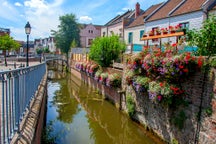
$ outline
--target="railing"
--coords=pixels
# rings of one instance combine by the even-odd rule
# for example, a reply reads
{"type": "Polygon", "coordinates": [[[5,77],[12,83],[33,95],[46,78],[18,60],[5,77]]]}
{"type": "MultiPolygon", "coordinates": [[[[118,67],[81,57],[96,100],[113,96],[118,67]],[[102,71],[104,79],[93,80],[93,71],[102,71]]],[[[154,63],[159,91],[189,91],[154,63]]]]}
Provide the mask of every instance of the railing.
{"type": "Polygon", "coordinates": [[[43,63],[38,65],[25,68],[8,71],[0,72],[0,126],[0,143],[9,143],[16,132],[19,133],[20,129],[20,123],[24,117],[25,112],[27,111],[30,106],[30,103],[34,96],[43,77],[46,71],[46,65],[47,64],[43,63]]]}

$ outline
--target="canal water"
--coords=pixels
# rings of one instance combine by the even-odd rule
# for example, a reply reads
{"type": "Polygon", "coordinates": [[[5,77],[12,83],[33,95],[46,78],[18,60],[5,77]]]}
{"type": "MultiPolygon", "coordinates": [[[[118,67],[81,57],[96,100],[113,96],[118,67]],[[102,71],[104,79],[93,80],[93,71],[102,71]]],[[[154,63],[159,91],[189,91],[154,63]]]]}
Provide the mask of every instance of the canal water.
{"type": "Polygon", "coordinates": [[[46,121],[46,128],[45,128],[47,132],[46,139],[54,139],[55,143],[62,144],[127,144],[158,144],[162,143],[156,138],[152,135],[144,130],[144,128],[139,125],[131,120],[128,116],[120,111],[113,105],[109,102],[103,99],[103,97],[96,91],[90,88],[90,87],[83,83],[72,75],[67,74],[63,75],[53,71],[49,71],[48,92],[47,112],[46,121]]]}

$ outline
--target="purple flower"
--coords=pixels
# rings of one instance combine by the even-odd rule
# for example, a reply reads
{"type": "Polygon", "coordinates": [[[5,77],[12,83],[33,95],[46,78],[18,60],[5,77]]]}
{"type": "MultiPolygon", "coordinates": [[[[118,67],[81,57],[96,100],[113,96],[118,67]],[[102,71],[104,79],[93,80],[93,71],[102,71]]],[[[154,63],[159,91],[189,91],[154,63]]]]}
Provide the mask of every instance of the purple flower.
{"type": "Polygon", "coordinates": [[[153,92],[150,92],[149,90],[149,99],[153,100],[153,98],[154,100],[157,94],[153,92]]]}

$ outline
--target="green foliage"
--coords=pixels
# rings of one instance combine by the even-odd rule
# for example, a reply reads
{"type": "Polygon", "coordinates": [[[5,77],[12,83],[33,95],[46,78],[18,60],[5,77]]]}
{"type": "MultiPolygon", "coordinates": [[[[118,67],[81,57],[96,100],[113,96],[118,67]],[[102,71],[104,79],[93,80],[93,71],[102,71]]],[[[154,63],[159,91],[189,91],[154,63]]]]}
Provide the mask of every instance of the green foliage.
{"type": "Polygon", "coordinates": [[[61,16],[59,17],[60,23],[60,25],[58,25],[58,31],[56,31],[52,30],[52,35],[54,35],[56,43],[56,47],[61,49],[61,51],[67,55],[67,59],[68,58],[68,54],[73,40],[75,41],[78,46],[80,42],[80,38],[79,33],[80,32],[78,23],[76,21],[75,15],[73,14],[67,14],[63,16],[61,16]]]}
{"type": "Polygon", "coordinates": [[[176,139],[172,139],[172,140],[171,144],[179,144],[177,140],[176,139]]]}
{"type": "Polygon", "coordinates": [[[42,132],[42,136],[41,143],[46,144],[56,144],[56,142],[57,136],[53,135],[52,136],[53,128],[53,123],[54,122],[50,121],[49,122],[45,128],[44,128],[42,132]]]}
{"type": "MultiPolygon", "coordinates": [[[[3,35],[1,36],[0,37],[0,50],[10,50],[8,51],[12,50],[16,50],[16,49],[20,48],[21,45],[17,42],[14,40],[13,39],[13,38],[8,35],[3,35]]],[[[6,53],[5,54],[5,64],[7,67],[6,53]]]]}
{"type": "Polygon", "coordinates": [[[205,113],[209,116],[211,116],[213,112],[212,107],[209,107],[205,109],[205,113]]]}
{"type": "Polygon", "coordinates": [[[216,58],[212,59],[210,62],[210,66],[212,67],[216,67],[216,58]]]}
{"type": "Polygon", "coordinates": [[[127,111],[130,117],[132,117],[134,115],[135,111],[135,103],[131,95],[127,95],[126,97],[126,101],[127,111]]]}
{"type": "Polygon", "coordinates": [[[73,48],[77,47],[77,43],[76,42],[74,38],[71,44],[71,48],[73,48]]]}
{"type": "Polygon", "coordinates": [[[176,115],[174,117],[172,120],[172,121],[176,127],[177,126],[180,130],[184,127],[184,121],[185,123],[186,117],[185,113],[183,110],[181,111],[176,115]]]}
{"type": "Polygon", "coordinates": [[[204,20],[203,26],[200,31],[194,30],[192,30],[187,33],[188,38],[190,45],[194,45],[198,47],[198,49],[197,54],[200,55],[209,56],[209,57],[216,53],[216,48],[215,50],[216,44],[216,38],[215,40],[216,34],[216,16],[210,16],[205,22],[204,20]]]}
{"type": "Polygon", "coordinates": [[[0,50],[15,50],[19,48],[20,48],[20,44],[14,40],[13,39],[13,38],[8,35],[2,35],[4,36],[0,36],[0,50]]]}
{"type": "Polygon", "coordinates": [[[42,54],[43,53],[43,49],[39,48],[37,48],[36,51],[37,54],[42,54]]]}
{"type": "Polygon", "coordinates": [[[48,47],[45,47],[44,49],[44,53],[49,53],[50,51],[48,47]]]}
{"type": "Polygon", "coordinates": [[[48,47],[44,47],[46,48],[37,48],[36,51],[37,54],[48,53],[50,53],[50,51],[48,47]]]}
{"type": "Polygon", "coordinates": [[[103,67],[106,67],[110,65],[112,61],[118,59],[119,55],[123,52],[125,51],[126,47],[125,43],[121,41],[117,35],[113,35],[109,37],[104,37],[96,38],[93,42],[90,48],[89,58],[92,60],[96,61],[97,63],[103,67]]]}

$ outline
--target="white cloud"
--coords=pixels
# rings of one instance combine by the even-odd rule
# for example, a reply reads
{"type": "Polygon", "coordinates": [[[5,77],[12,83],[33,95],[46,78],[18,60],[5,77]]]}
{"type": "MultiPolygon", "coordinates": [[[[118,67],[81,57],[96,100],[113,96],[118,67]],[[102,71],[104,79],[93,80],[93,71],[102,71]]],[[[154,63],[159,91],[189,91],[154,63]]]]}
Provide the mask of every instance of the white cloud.
{"type": "Polygon", "coordinates": [[[53,28],[53,30],[57,30],[57,26],[59,25],[59,16],[62,15],[63,15],[63,13],[60,7],[63,1],[64,0],[56,0],[52,3],[47,3],[46,1],[42,0],[28,0],[30,1],[25,1],[24,4],[25,5],[27,9],[25,12],[26,17],[26,21],[29,21],[32,27],[32,31],[31,35],[35,37],[33,38],[48,37],[50,34],[50,32],[53,28]]]}
{"type": "Polygon", "coordinates": [[[130,10],[128,9],[130,8],[125,8],[127,7],[121,9],[124,11],[130,10]]]}
{"type": "Polygon", "coordinates": [[[21,3],[17,2],[15,3],[14,4],[14,5],[19,7],[23,6],[21,3]]]}
{"type": "Polygon", "coordinates": [[[88,16],[82,16],[78,19],[82,22],[91,22],[92,20],[92,18],[88,16]]]}
{"type": "Polygon", "coordinates": [[[6,1],[2,0],[0,0],[0,18],[3,19],[4,19],[15,22],[20,19],[16,16],[19,16],[19,14],[20,16],[19,11],[15,10],[17,9],[12,6],[14,5],[12,5],[6,1]]]}

